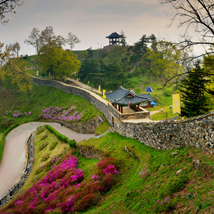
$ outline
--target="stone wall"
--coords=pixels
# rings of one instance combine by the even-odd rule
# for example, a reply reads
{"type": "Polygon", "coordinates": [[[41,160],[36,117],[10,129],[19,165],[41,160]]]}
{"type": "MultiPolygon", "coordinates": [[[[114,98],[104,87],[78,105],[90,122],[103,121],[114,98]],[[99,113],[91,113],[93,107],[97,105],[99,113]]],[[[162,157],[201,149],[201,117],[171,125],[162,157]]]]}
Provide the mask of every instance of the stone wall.
{"type": "Polygon", "coordinates": [[[132,138],[137,140],[149,146],[154,148],[163,150],[170,149],[178,147],[195,147],[207,152],[214,153],[214,112],[210,112],[209,114],[204,115],[194,118],[183,121],[172,121],[156,122],[134,123],[124,123],[118,120],[114,127],[115,131],[124,136],[128,138],[132,138]]]}
{"type": "Polygon", "coordinates": [[[78,123],[69,123],[65,121],[57,120],[53,120],[50,122],[55,122],[59,123],[68,128],[74,131],[79,133],[90,134],[95,133],[95,130],[97,127],[102,121],[99,119],[101,119],[100,116],[98,116],[86,122],[78,123]]]}
{"type": "MultiPolygon", "coordinates": [[[[74,94],[82,97],[87,100],[92,104],[100,111],[104,114],[110,124],[112,125],[112,119],[114,122],[114,130],[118,133],[128,138],[132,138],[137,140],[151,147],[164,150],[184,146],[196,147],[210,153],[214,153],[214,111],[208,114],[204,115],[194,118],[183,121],[175,121],[153,122],[137,122],[133,123],[129,122],[123,122],[122,118],[121,113],[114,108],[111,104],[101,98],[97,95],[87,90],[78,87],[72,86],[56,81],[47,80],[43,80],[33,77],[34,81],[34,84],[41,85],[50,86],[61,89],[66,92],[74,94]]],[[[148,116],[146,112],[144,115],[148,116]]]]}
{"type": "Polygon", "coordinates": [[[9,189],[5,196],[1,198],[0,199],[0,206],[6,205],[14,196],[21,188],[24,184],[28,177],[30,173],[33,168],[34,160],[34,133],[30,134],[26,141],[26,161],[24,169],[22,174],[19,179],[13,187],[9,189]]]}

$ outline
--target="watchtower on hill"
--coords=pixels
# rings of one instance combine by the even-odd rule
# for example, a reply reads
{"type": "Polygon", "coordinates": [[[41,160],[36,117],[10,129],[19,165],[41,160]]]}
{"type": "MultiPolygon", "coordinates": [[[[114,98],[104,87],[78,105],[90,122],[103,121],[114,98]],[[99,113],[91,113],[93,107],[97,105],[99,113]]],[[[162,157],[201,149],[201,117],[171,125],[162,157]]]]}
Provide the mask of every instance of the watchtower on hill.
{"type": "Polygon", "coordinates": [[[119,45],[120,41],[121,35],[120,35],[115,32],[110,35],[105,38],[108,38],[109,40],[109,45],[119,45]]]}

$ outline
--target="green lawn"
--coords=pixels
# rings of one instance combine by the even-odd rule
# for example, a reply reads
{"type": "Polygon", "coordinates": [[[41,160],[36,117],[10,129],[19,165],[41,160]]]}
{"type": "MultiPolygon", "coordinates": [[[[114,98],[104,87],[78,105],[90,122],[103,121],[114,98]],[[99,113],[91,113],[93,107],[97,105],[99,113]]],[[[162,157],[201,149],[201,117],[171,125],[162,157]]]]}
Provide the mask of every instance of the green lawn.
{"type": "Polygon", "coordinates": [[[32,104],[30,104],[27,94],[20,94],[8,93],[6,98],[1,98],[0,117],[0,132],[2,132],[8,127],[12,124],[19,122],[23,123],[32,121],[36,119],[40,115],[43,108],[47,108],[53,106],[63,107],[65,109],[71,106],[75,107],[74,111],[78,111],[78,113],[82,113],[82,119],[78,122],[84,122],[89,120],[99,115],[103,115],[95,107],[86,100],[78,96],[63,92],[61,90],[46,86],[39,86],[33,85],[33,90],[32,88],[31,94],[32,104]],[[13,118],[12,115],[16,111],[23,112],[33,112],[29,117],[23,116],[17,118],[13,118]]]}

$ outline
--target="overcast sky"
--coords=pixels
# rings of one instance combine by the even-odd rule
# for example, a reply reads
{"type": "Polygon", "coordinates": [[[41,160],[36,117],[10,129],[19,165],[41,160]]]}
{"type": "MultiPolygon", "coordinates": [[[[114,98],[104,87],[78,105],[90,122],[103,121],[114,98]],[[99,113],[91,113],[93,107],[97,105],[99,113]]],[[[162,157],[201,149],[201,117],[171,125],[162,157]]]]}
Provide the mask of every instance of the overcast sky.
{"type": "Polygon", "coordinates": [[[170,22],[166,15],[170,10],[168,5],[162,5],[156,0],[26,0],[21,7],[16,8],[16,14],[7,14],[6,18],[9,18],[9,22],[5,25],[0,24],[0,41],[6,44],[17,42],[19,42],[21,46],[20,54],[27,54],[31,55],[35,54],[35,49],[31,46],[24,44],[24,40],[27,39],[34,27],[44,31],[46,26],[53,26],[55,34],[67,37],[68,32],[71,32],[76,35],[82,42],[74,46],[74,50],[85,50],[88,48],[96,49],[102,46],[108,45],[108,41],[105,37],[109,35],[113,32],[121,33],[123,29],[127,38],[127,43],[132,46],[134,42],[136,42],[145,34],[148,36],[153,33],[159,38],[165,38],[172,41],[176,40],[181,32],[181,30],[177,28],[176,24],[169,28],[166,27],[170,22]]]}

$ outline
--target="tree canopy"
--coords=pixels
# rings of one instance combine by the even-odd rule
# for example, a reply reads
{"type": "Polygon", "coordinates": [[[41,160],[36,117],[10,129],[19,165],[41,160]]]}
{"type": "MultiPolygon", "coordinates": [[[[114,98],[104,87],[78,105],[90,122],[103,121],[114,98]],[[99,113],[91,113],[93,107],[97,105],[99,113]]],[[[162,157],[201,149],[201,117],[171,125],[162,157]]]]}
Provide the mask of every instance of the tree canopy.
{"type": "Polygon", "coordinates": [[[49,72],[56,80],[56,78],[63,79],[65,75],[70,75],[70,74],[78,72],[81,64],[80,63],[77,56],[70,50],[63,50],[62,47],[58,47],[57,45],[47,44],[42,47],[39,51],[39,55],[38,62],[40,67],[42,68],[42,72],[48,76],[49,72]]]}
{"type": "Polygon", "coordinates": [[[200,115],[208,112],[209,108],[208,107],[208,101],[206,95],[206,88],[210,81],[210,80],[204,77],[203,71],[204,69],[200,67],[199,62],[198,62],[193,70],[189,72],[187,78],[182,81],[180,85],[180,90],[182,94],[182,101],[184,106],[182,107],[181,108],[181,112],[182,116],[191,117],[200,115]]]}

